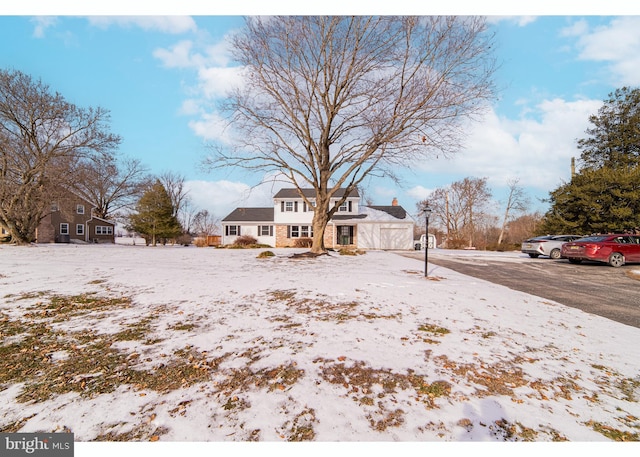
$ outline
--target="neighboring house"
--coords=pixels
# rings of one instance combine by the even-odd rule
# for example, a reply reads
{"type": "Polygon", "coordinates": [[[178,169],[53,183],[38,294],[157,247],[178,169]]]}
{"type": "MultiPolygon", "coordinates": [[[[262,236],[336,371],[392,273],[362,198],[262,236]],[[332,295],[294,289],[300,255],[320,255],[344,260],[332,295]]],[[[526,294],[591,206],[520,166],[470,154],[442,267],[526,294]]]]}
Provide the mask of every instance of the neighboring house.
{"type": "Polygon", "coordinates": [[[114,233],[115,223],[93,216],[92,211],[94,207],[86,200],[68,191],[65,196],[52,203],[50,211],[41,221],[36,231],[36,243],[68,243],[74,241],[97,243],[115,243],[114,233]]]}
{"type": "MultiPolygon", "coordinates": [[[[361,206],[358,191],[353,191],[331,219],[325,231],[324,240],[326,248],[342,248],[408,250],[413,249],[413,232],[414,222],[394,198],[392,206],[361,206]]],[[[312,221],[314,212],[293,187],[279,190],[274,197],[274,206],[270,208],[237,208],[222,220],[223,236],[222,245],[233,244],[237,237],[247,235],[256,239],[258,243],[278,247],[293,247],[299,239],[313,237],[312,221]]],[[[302,189],[306,198],[313,203],[315,199],[315,191],[311,189],[302,189]]],[[[345,191],[339,190],[331,201],[332,205],[342,198],[345,191]]]]}

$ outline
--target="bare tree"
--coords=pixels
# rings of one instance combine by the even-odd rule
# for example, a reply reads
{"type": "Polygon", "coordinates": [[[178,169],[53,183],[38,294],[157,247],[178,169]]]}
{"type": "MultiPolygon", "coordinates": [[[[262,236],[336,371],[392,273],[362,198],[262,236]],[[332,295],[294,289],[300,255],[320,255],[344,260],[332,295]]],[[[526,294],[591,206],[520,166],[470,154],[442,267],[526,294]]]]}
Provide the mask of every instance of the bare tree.
{"type": "Polygon", "coordinates": [[[21,72],[0,70],[0,223],[6,227],[16,243],[25,244],[35,241],[37,227],[61,185],[69,181],[71,173],[76,163],[98,154],[108,153],[119,145],[121,139],[108,131],[109,112],[101,108],[82,109],[68,102],[59,93],[52,93],[47,85],[21,72]]]}
{"type": "Polygon", "coordinates": [[[185,187],[185,177],[177,173],[170,171],[165,171],[159,178],[169,196],[170,197],[173,209],[173,216],[177,217],[189,199],[188,195],[188,191],[185,187]]]}
{"type": "Polygon", "coordinates": [[[482,112],[493,95],[494,60],[491,55],[493,35],[489,33],[484,19],[475,17],[295,17],[291,17],[248,18],[244,28],[233,39],[234,58],[244,67],[244,85],[231,93],[224,107],[230,114],[230,125],[237,134],[233,149],[219,144],[211,146],[212,155],[203,161],[206,167],[235,165],[264,173],[278,171],[297,189],[312,188],[316,191],[313,205],[300,191],[300,196],[314,209],[312,253],[325,253],[324,234],[327,223],[352,190],[367,176],[376,174],[398,178],[394,170],[435,153],[449,154],[459,149],[464,131],[462,121],[473,118],[482,112]],[[331,208],[330,201],[340,187],[345,189],[344,197],[331,208]]]}
{"type": "Polygon", "coordinates": [[[447,235],[446,245],[453,244],[449,247],[459,247],[460,242],[464,239],[469,247],[473,247],[475,236],[487,227],[492,219],[487,210],[492,194],[487,185],[487,178],[465,178],[461,181],[457,181],[445,188],[439,188],[430,194],[427,199],[417,204],[419,210],[427,205],[431,208],[435,222],[445,227],[447,235]]]}
{"type": "Polygon", "coordinates": [[[81,162],[78,166],[72,180],[68,186],[95,205],[94,215],[104,219],[110,219],[116,216],[123,210],[131,210],[146,188],[149,181],[148,170],[138,159],[125,158],[119,162],[117,155],[107,154],[94,157],[89,160],[81,162]]]}
{"type": "Polygon", "coordinates": [[[195,234],[199,236],[205,236],[212,235],[216,233],[220,233],[220,224],[221,222],[219,218],[212,214],[207,210],[201,210],[194,215],[192,227],[195,234]]]}
{"type": "Polygon", "coordinates": [[[502,243],[505,232],[511,216],[514,211],[522,213],[527,210],[530,202],[529,198],[526,195],[522,187],[518,186],[519,179],[513,179],[508,181],[509,195],[507,201],[501,229],[498,241],[498,246],[502,243]]]}

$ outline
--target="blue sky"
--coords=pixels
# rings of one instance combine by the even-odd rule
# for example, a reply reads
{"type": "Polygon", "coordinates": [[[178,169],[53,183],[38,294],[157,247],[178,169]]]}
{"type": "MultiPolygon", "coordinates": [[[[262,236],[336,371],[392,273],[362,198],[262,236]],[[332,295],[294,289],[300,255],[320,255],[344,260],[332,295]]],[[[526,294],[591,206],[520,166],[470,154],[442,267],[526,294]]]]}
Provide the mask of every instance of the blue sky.
{"type": "MultiPolygon", "coordinates": [[[[193,204],[224,218],[235,206],[269,206],[272,188],[268,184],[248,191],[264,177],[232,169],[206,173],[197,167],[206,152],[204,144],[222,134],[213,104],[237,78],[237,68],[230,59],[225,37],[243,23],[240,14],[263,14],[282,10],[263,11],[247,7],[226,11],[201,9],[142,11],[143,15],[125,2],[87,11],[64,7],[67,2],[56,2],[57,9],[28,1],[19,9],[0,8],[0,66],[4,69],[16,69],[40,79],[71,101],[83,107],[100,106],[112,112],[111,130],[122,136],[121,154],[139,159],[155,173],[175,171],[187,179],[193,204]]],[[[468,7],[443,12],[491,14],[489,20],[496,32],[497,58],[502,64],[496,76],[499,98],[481,122],[470,126],[465,148],[450,160],[441,158],[414,164],[406,172],[401,186],[376,179],[368,181],[365,194],[378,205],[389,204],[395,196],[408,211],[415,212],[415,203],[434,189],[468,177],[487,178],[494,195],[496,215],[501,215],[507,181],[517,178],[532,199],[532,209],[547,209],[540,201],[570,176],[570,157],[579,155],[574,141],[584,135],[589,115],[594,114],[608,94],[622,85],[640,86],[640,17],[618,7],[614,0],[606,12],[581,8],[541,14],[536,11],[502,11],[488,3],[483,11],[468,7]],[[621,16],[610,15],[609,11],[626,13],[621,16]]],[[[401,1],[398,13],[432,13],[402,8],[401,1]]],[[[311,8],[302,13],[319,13],[311,8]]],[[[374,9],[370,12],[393,13],[374,9]]],[[[328,10],[340,14],[351,12],[328,10]]]]}

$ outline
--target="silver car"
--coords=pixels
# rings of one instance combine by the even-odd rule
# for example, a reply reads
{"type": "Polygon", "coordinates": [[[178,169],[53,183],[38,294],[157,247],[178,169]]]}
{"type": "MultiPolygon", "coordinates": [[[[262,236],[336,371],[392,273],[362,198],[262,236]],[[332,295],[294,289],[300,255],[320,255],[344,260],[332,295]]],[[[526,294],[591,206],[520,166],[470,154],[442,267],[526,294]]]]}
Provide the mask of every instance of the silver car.
{"type": "Polygon", "coordinates": [[[553,259],[560,259],[561,253],[561,247],[564,243],[576,240],[583,237],[579,235],[548,235],[546,236],[540,236],[528,239],[522,242],[521,248],[521,252],[528,254],[531,258],[536,258],[540,256],[547,256],[553,259]]]}

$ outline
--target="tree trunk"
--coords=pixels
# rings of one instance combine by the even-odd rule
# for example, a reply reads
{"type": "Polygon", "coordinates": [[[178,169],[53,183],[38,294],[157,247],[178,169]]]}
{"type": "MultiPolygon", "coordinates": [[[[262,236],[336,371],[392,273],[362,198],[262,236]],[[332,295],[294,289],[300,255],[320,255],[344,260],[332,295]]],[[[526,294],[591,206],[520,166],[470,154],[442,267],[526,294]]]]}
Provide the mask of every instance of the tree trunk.
{"type": "Polygon", "coordinates": [[[313,230],[312,244],[310,252],[314,254],[323,254],[327,253],[327,249],[324,243],[324,236],[329,219],[326,209],[325,211],[320,210],[320,208],[316,208],[314,215],[312,224],[313,230]]]}

